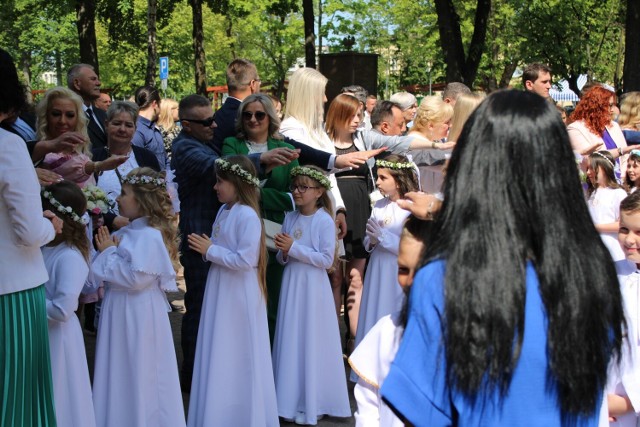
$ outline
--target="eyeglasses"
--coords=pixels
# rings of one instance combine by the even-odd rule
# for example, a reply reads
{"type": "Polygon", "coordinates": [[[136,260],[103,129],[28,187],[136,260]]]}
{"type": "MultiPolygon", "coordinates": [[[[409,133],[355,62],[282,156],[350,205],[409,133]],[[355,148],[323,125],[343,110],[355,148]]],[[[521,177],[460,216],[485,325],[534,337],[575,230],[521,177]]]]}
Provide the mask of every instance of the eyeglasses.
{"type": "Polygon", "coordinates": [[[187,121],[192,123],[196,123],[206,127],[211,127],[215,120],[215,114],[210,117],[206,119],[201,120],[197,119],[182,119],[182,121],[187,121]]]}
{"type": "Polygon", "coordinates": [[[320,188],[316,186],[309,186],[297,185],[291,184],[289,187],[291,193],[295,192],[296,190],[301,194],[305,193],[309,188],[320,188]]]}
{"type": "Polygon", "coordinates": [[[245,121],[249,121],[255,116],[256,121],[260,122],[261,121],[267,116],[266,112],[262,111],[251,112],[249,111],[244,111],[243,113],[242,111],[242,116],[245,121]]]}

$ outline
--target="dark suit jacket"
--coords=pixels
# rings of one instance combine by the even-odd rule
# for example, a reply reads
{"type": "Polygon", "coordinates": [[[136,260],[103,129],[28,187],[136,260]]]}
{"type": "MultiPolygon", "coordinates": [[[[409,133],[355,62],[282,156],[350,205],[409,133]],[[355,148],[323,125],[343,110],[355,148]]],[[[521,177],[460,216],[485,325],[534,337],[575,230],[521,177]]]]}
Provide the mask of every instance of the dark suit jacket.
{"type": "MultiPolygon", "coordinates": [[[[92,151],[98,150],[107,146],[107,139],[105,131],[104,131],[98,127],[94,120],[89,120],[87,129],[88,133],[92,146],[92,151]]],[[[95,116],[102,125],[103,129],[106,129],[106,112],[100,109],[96,108],[91,108],[95,116]]]]}
{"type": "Polygon", "coordinates": [[[236,137],[236,132],[235,127],[237,114],[241,101],[235,98],[228,97],[220,109],[215,112],[215,120],[217,127],[214,131],[213,144],[219,153],[222,153],[223,141],[228,137],[236,137]]]}

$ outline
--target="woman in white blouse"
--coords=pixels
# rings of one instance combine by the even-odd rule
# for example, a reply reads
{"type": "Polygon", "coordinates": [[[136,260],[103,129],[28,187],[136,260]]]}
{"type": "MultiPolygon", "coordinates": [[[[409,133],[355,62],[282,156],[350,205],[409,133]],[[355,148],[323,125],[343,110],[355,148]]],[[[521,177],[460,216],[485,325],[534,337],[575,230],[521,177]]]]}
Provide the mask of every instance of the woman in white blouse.
{"type": "MultiPolygon", "coordinates": [[[[0,383],[0,425],[31,426],[46,426],[55,424],[55,419],[48,340],[45,295],[43,284],[48,278],[40,247],[53,239],[62,228],[62,221],[49,210],[43,213],[38,180],[24,141],[16,135],[0,129],[0,254],[0,370],[3,374],[0,383]]],[[[19,82],[13,61],[8,53],[0,48],[0,122],[17,113],[26,104],[24,88],[19,82]]]]}

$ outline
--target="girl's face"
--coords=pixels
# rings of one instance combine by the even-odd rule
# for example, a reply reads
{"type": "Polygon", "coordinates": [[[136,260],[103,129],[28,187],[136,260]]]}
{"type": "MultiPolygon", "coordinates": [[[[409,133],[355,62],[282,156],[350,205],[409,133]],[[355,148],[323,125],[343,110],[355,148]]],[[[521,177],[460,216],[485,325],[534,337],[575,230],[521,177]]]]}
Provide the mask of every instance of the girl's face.
{"type": "Polygon", "coordinates": [[[293,196],[294,201],[296,205],[303,214],[309,214],[315,211],[318,199],[322,196],[324,189],[316,182],[310,179],[303,179],[295,178],[290,185],[290,190],[293,196]]]}
{"type": "Polygon", "coordinates": [[[401,287],[405,289],[411,285],[415,274],[415,270],[420,258],[423,247],[423,244],[417,240],[412,236],[404,233],[400,241],[397,261],[398,265],[398,281],[401,287]]]}
{"type": "Polygon", "coordinates": [[[106,131],[109,141],[112,142],[124,144],[130,143],[136,130],[136,125],[130,114],[123,112],[115,115],[111,120],[106,123],[106,131]]]}
{"type": "Polygon", "coordinates": [[[640,162],[636,160],[629,160],[628,164],[627,165],[627,175],[630,181],[637,187],[640,183],[640,162]]]}
{"type": "Polygon", "coordinates": [[[399,196],[398,186],[394,178],[391,174],[389,169],[383,168],[378,168],[377,172],[378,176],[376,183],[377,187],[382,195],[387,197],[393,201],[395,201],[399,196]]]}
{"type": "Polygon", "coordinates": [[[229,181],[216,176],[217,179],[213,189],[216,191],[218,199],[221,203],[225,203],[231,206],[236,202],[238,198],[236,189],[233,184],[229,181]]]}
{"type": "Polygon", "coordinates": [[[269,119],[262,104],[258,100],[245,106],[242,114],[242,118],[246,134],[249,139],[255,142],[264,142],[268,136],[269,124],[269,119]]]}
{"type": "Polygon", "coordinates": [[[119,209],[119,214],[127,218],[132,221],[143,216],[138,202],[135,197],[132,186],[128,184],[123,184],[121,189],[121,193],[116,199],[119,209]]]}
{"type": "Polygon", "coordinates": [[[361,108],[359,108],[351,119],[348,125],[349,131],[351,134],[355,133],[359,126],[361,122],[361,108]]]}
{"type": "Polygon", "coordinates": [[[618,240],[625,255],[628,260],[637,264],[638,266],[640,263],[640,212],[630,212],[620,211],[620,222],[618,234],[618,240]]]}
{"type": "Polygon", "coordinates": [[[76,106],[72,100],[64,98],[58,98],[53,100],[47,113],[47,133],[52,138],[56,138],[65,133],[71,131],[75,131],[77,126],[78,120],[76,106]]]}
{"type": "Polygon", "coordinates": [[[596,167],[598,168],[597,173],[592,167],[590,163],[587,168],[587,177],[591,183],[595,187],[607,187],[606,176],[601,166],[596,167]]]}

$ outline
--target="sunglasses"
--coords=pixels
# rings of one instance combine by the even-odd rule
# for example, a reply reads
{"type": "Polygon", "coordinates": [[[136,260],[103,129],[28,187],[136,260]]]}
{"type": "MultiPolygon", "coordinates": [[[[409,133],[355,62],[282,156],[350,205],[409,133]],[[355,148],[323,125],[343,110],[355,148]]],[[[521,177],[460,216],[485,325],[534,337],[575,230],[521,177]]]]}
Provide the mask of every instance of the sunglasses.
{"type": "Polygon", "coordinates": [[[214,115],[206,119],[201,120],[195,119],[182,119],[182,121],[187,121],[192,123],[196,123],[206,127],[211,127],[211,126],[215,120],[215,113],[214,115]]]}
{"type": "Polygon", "coordinates": [[[242,117],[245,121],[249,121],[255,116],[256,121],[260,122],[261,121],[267,116],[266,112],[260,111],[256,111],[255,113],[247,111],[243,111],[245,112],[242,112],[242,117]]]}

